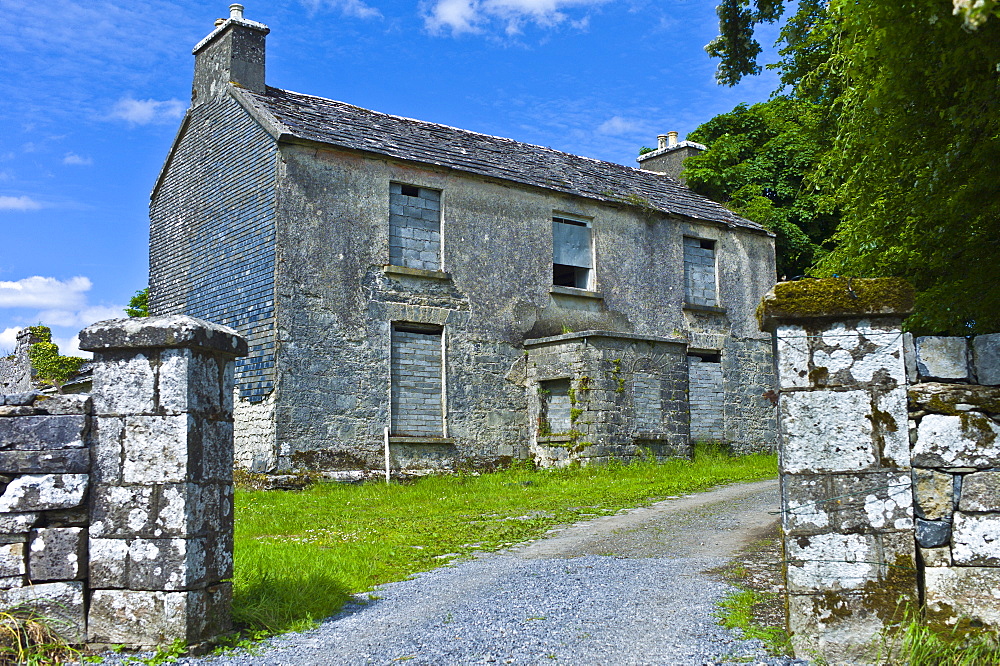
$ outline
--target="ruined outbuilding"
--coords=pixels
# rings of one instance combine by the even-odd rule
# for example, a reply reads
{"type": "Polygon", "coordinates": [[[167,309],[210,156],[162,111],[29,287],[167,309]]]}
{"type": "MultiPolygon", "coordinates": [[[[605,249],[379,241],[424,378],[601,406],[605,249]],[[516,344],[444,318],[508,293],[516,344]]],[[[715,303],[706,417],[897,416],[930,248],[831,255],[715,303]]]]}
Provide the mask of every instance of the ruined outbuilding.
{"type": "Polygon", "coordinates": [[[250,354],[236,363],[236,463],[253,470],[350,470],[395,467],[447,467],[466,460],[480,464],[527,456],[557,464],[573,459],[629,458],[646,449],[658,455],[685,454],[692,439],[723,441],[739,450],[771,447],[774,435],[773,408],[759,397],[774,384],[769,336],[758,332],[752,310],[775,281],[773,238],[763,228],[692,192],[664,173],[604,162],[506,139],[364,109],[265,85],[265,25],[244,19],[241,5],[232,5],[230,16],[196,46],[192,102],[152,193],[150,251],[151,313],[185,313],[231,326],[249,338],[250,354]]]}

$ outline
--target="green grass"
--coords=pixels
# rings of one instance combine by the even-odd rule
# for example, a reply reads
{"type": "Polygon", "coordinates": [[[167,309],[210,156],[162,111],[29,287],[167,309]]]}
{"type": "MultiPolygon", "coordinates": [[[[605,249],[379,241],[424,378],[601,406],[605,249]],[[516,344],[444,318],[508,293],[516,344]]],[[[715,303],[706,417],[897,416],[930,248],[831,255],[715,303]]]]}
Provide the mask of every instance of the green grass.
{"type": "Polygon", "coordinates": [[[913,612],[907,612],[908,620],[898,632],[889,635],[887,657],[879,663],[904,664],[908,666],[994,666],[1000,663],[1000,636],[995,631],[967,627],[939,632],[928,627],[913,612]]]}
{"type": "Polygon", "coordinates": [[[517,468],[481,475],[468,474],[427,477],[413,483],[319,484],[301,492],[236,490],[234,620],[249,631],[278,632],[303,629],[336,612],[351,594],[367,591],[380,584],[403,579],[478,550],[493,550],[541,535],[555,525],[645,504],[667,496],[701,490],[723,483],[761,479],[776,476],[776,458],[772,454],[731,457],[715,448],[698,446],[694,461],[673,460],[658,464],[647,460],[628,465],[613,464],[553,470],[517,468]]]}
{"type": "Polygon", "coordinates": [[[727,629],[740,628],[744,639],[760,639],[772,655],[791,654],[790,638],[784,628],[775,626],[763,626],[757,623],[752,611],[755,605],[777,597],[775,593],[760,592],[752,589],[739,589],[729,594],[720,602],[717,616],[721,625],[727,629]]]}

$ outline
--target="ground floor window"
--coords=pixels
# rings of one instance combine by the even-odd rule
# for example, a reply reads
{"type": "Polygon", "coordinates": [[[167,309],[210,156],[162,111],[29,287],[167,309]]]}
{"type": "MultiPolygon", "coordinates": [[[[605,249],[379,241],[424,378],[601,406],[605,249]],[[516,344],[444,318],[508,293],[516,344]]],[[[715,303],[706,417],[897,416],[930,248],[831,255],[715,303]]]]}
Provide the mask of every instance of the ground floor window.
{"type": "Polygon", "coordinates": [[[391,344],[391,433],[397,436],[444,437],[444,413],[443,330],[439,327],[427,327],[398,323],[393,326],[391,344]]]}

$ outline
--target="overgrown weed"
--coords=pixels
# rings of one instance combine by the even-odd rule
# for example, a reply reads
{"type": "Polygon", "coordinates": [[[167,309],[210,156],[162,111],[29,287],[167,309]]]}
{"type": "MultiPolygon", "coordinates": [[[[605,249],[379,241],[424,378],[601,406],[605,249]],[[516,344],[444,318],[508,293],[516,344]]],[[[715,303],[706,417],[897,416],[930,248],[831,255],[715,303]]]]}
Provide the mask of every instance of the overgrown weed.
{"type": "Polygon", "coordinates": [[[0,666],[11,666],[19,664],[34,666],[64,663],[79,656],[79,652],[66,644],[57,631],[66,622],[60,620],[44,617],[39,614],[29,606],[25,605],[11,608],[0,612],[0,666]]]}
{"type": "Polygon", "coordinates": [[[994,666],[1000,663],[1000,636],[997,632],[979,628],[971,628],[961,621],[953,628],[942,631],[933,629],[922,622],[922,614],[907,610],[904,625],[885,636],[883,642],[885,653],[882,664],[905,664],[909,666],[994,666]]]}
{"type": "Polygon", "coordinates": [[[273,633],[305,629],[339,610],[352,594],[368,591],[379,584],[400,580],[478,551],[496,550],[543,534],[551,527],[598,515],[606,515],[671,496],[702,490],[724,483],[755,480],[776,476],[776,456],[764,454],[734,457],[718,446],[698,445],[693,460],[680,459],[658,462],[651,457],[634,462],[539,471],[526,463],[491,473],[429,476],[410,483],[320,484],[299,492],[237,490],[234,592],[234,619],[247,630],[273,633]]]}

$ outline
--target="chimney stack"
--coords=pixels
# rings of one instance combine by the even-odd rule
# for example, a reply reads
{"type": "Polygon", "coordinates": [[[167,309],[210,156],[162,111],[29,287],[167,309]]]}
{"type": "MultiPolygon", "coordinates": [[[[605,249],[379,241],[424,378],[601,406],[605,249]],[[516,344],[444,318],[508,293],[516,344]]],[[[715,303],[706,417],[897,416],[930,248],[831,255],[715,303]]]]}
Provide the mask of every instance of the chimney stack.
{"type": "Polygon", "coordinates": [[[672,148],[677,147],[678,131],[669,131],[667,137],[668,135],[668,143],[667,147],[672,148]]]}
{"type": "Polygon", "coordinates": [[[658,135],[658,150],[642,154],[636,159],[640,164],[641,169],[665,174],[683,183],[684,179],[680,176],[683,170],[683,163],[686,158],[700,153],[707,149],[704,145],[689,141],[678,142],[678,131],[669,131],[668,133],[658,135]]]}
{"type": "Polygon", "coordinates": [[[262,24],[243,18],[243,5],[234,3],[229,6],[229,18],[216,20],[215,29],[192,50],[195,57],[195,73],[192,91],[192,107],[211,101],[227,92],[231,84],[256,92],[265,92],[265,38],[270,29],[262,24]]]}
{"type": "Polygon", "coordinates": [[[665,134],[659,134],[658,137],[658,150],[665,150],[668,146],[667,142],[668,136],[665,134]]]}

